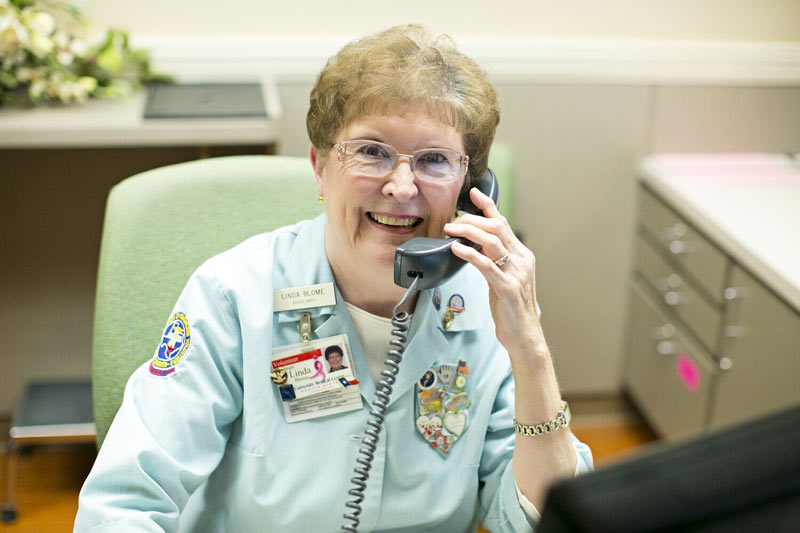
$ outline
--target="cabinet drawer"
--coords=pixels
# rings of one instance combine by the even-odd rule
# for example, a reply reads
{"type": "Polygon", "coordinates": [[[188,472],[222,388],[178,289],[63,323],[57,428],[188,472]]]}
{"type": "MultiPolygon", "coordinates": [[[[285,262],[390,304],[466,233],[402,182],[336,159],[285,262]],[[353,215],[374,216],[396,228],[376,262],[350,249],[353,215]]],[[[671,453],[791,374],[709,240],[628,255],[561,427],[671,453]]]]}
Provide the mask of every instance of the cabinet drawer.
{"type": "Polygon", "coordinates": [[[661,297],[661,305],[672,310],[695,335],[699,339],[706,349],[712,353],[716,350],[721,318],[721,313],[696,292],[688,281],[672,266],[668,264],[642,239],[637,239],[636,254],[636,270],[651,286],[661,297]]]}
{"type": "Polygon", "coordinates": [[[720,373],[710,421],[713,428],[718,428],[764,415],[768,413],[800,404],[800,313],[778,298],[758,281],[737,266],[732,271],[731,284],[739,295],[730,302],[729,320],[737,333],[736,337],[726,338],[723,353],[728,359],[725,364],[730,368],[720,373]]]}
{"type": "Polygon", "coordinates": [[[699,282],[703,288],[716,302],[721,302],[724,289],[727,258],[719,249],[694,229],[680,216],[664,204],[646,189],[642,188],[639,217],[640,222],[655,239],[664,254],[669,256],[699,282]]]}
{"type": "Polygon", "coordinates": [[[624,375],[627,389],[650,423],[659,434],[670,439],[679,439],[698,434],[704,429],[711,389],[716,369],[708,355],[701,348],[694,344],[671,322],[659,311],[644,289],[639,287],[637,283],[630,283],[630,290],[628,351],[624,375]]]}

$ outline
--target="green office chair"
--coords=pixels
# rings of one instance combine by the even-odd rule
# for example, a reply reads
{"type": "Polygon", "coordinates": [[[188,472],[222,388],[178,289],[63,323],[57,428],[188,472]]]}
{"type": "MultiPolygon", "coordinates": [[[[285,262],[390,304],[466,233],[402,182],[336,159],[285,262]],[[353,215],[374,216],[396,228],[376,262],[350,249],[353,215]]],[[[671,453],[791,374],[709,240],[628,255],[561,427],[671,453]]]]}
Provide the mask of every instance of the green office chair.
{"type": "MultiPolygon", "coordinates": [[[[323,211],[323,205],[318,203],[312,166],[307,158],[272,156],[233,156],[200,160],[163,167],[130,177],[113,187],[108,198],[101,245],[96,297],[92,357],[92,388],[98,449],[121,403],[126,381],[136,368],[151,358],[172,308],[191,273],[206,259],[237,244],[249,236],[312,217],[323,211]]],[[[513,195],[513,163],[510,149],[495,144],[490,155],[490,163],[500,182],[500,206],[509,217],[513,195]]]]}
{"type": "Polygon", "coordinates": [[[506,217],[512,229],[519,235],[516,224],[515,211],[515,205],[516,189],[515,185],[516,171],[514,152],[510,146],[501,142],[495,142],[490,151],[488,163],[490,167],[497,176],[499,189],[498,208],[501,213],[506,217]]]}
{"type": "Polygon", "coordinates": [[[111,190],[107,203],[99,262],[92,351],[92,388],[98,449],[120,405],[125,385],[131,373],[152,356],[170,312],[191,273],[206,259],[235,245],[249,236],[312,217],[324,210],[317,200],[313,170],[308,159],[276,156],[233,156],[207,159],[167,166],[138,174],[121,182],[111,190]]]}

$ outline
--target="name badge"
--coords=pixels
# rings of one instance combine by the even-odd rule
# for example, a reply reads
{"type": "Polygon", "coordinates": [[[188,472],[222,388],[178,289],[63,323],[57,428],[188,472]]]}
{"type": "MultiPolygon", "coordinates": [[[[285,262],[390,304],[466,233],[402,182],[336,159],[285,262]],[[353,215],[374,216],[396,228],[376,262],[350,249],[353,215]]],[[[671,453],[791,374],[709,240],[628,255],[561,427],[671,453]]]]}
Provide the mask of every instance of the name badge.
{"type": "Polygon", "coordinates": [[[326,338],[278,348],[273,351],[270,372],[271,379],[277,387],[287,422],[296,422],[362,408],[362,401],[357,380],[353,368],[347,336],[343,334],[326,338]]]}
{"type": "Polygon", "coordinates": [[[274,311],[284,311],[316,307],[331,306],[335,306],[335,293],[334,284],[330,282],[310,286],[282,289],[274,291],[274,311]]]}

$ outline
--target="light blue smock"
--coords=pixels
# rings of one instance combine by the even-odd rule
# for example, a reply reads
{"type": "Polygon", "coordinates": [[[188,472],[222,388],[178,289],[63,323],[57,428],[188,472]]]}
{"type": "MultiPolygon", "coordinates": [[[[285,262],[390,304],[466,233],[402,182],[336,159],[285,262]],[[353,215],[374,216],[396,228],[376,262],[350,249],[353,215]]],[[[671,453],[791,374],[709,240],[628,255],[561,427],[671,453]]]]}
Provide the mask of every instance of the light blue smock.
{"type": "MultiPolygon", "coordinates": [[[[297,326],[302,311],[273,312],[273,290],[334,282],[324,246],[325,215],[318,218],[254,237],[204,263],[191,277],[173,310],[188,316],[191,343],[173,375],[161,377],[150,374],[148,362],[136,370],[127,384],[122,404],[80,495],[75,531],[332,532],[340,529],[358,448],[376,390],[362,348],[338,289],[336,306],[309,308],[315,338],[347,333],[363,402],[363,409],[291,424],[285,421],[280,397],[269,376],[272,349],[300,342],[297,326]]],[[[491,531],[532,531],[519,504],[512,473],[514,386],[508,355],[496,339],[488,302],[488,285],[477,270],[468,265],[442,287],[442,311],[434,308],[430,291],[421,291],[412,320],[412,334],[401,366],[371,470],[359,531],[474,532],[478,520],[491,531]],[[433,364],[452,363],[465,359],[471,370],[466,389],[471,400],[468,425],[446,458],[433,449],[415,427],[416,382],[433,364]],[[448,331],[442,328],[441,314],[451,294],[463,295],[466,310],[457,316],[448,331]]],[[[591,451],[574,438],[580,471],[591,469],[591,451]]]]}

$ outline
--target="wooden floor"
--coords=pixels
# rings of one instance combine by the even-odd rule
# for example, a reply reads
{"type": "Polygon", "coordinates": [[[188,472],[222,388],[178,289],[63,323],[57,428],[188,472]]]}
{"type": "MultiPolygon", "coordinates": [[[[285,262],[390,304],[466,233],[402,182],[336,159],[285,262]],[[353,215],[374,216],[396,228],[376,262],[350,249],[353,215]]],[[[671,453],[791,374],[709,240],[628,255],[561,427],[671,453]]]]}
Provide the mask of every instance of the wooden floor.
{"type": "MultiPolygon", "coordinates": [[[[77,498],[80,488],[94,461],[96,450],[94,445],[72,445],[68,446],[32,448],[20,458],[18,465],[18,489],[17,493],[18,519],[14,524],[0,524],[0,531],[34,533],[71,532],[77,508],[77,498]]],[[[1,477],[5,481],[5,471],[1,477]]]]}
{"type": "MultiPolygon", "coordinates": [[[[0,531],[12,533],[24,532],[29,533],[70,532],[77,509],[77,498],[80,488],[94,461],[95,449],[93,445],[74,445],[67,447],[33,448],[19,460],[18,505],[18,520],[11,525],[0,524],[0,531]]],[[[574,434],[592,448],[596,466],[608,465],[635,453],[656,440],[655,436],[638,416],[625,404],[620,404],[619,400],[603,401],[569,399],[574,420],[571,426],[574,434]]],[[[5,473],[0,470],[0,479],[5,480],[5,473]]]]}

